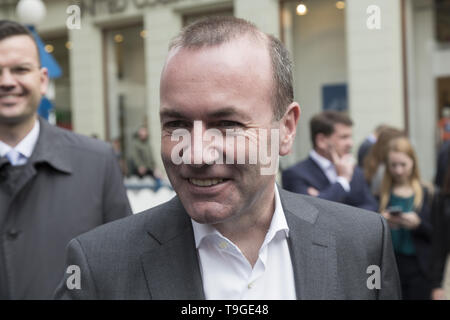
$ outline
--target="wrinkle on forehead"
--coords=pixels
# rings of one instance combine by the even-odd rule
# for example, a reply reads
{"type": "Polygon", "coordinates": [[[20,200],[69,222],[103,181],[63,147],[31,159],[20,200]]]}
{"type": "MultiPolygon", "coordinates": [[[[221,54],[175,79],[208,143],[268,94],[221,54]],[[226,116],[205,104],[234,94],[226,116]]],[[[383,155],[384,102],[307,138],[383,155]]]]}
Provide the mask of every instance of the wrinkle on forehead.
{"type": "MultiPolygon", "coordinates": [[[[222,43],[216,45],[208,46],[206,45],[202,46],[190,47],[186,47],[176,46],[170,49],[166,58],[161,74],[161,80],[162,80],[168,65],[172,59],[180,53],[187,52],[199,52],[214,51],[215,48],[219,50],[222,48],[230,47],[234,44],[251,43],[255,44],[254,48],[264,48],[270,60],[268,61],[271,63],[271,59],[269,52],[269,40],[266,34],[258,30],[256,34],[250,33],[238,36],[222,43]]],[[[270,67],[272,68],[272,66],[270,63],[270,67]]]]}
{"type": "Polygon", "coordinates": [[[272,72],[272,67],[270,54],[265,45],[261,45],[260,39],[257,47],[253,45],[257,40],[247,37],[243,37],[217,46],[197,48],[193,49],[176,47],[170,51],[161,75],[161,91],[167,84],[166,78],[170,76],[173,82],[173,79],[182,80],[188,83],[205,80],[209,81],[222,80],[226,79],[235,82],[241,82],[243,73],[250,74],[254,80],[269,87],[265,88],[271,90],[273,85],[272,72]]]}

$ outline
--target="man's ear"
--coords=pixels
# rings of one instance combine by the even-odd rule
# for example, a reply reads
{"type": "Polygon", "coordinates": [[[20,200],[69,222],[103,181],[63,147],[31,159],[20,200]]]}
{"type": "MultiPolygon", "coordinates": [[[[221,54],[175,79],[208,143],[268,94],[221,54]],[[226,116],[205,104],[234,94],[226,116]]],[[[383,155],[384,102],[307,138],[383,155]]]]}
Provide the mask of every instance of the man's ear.
{"type": "Polygon", "coordinates": [[[41,95],[45,95],[47,92],[49,82],[48,69],[46,68],[41,68],[40,71],[40,78],[41,82],[40,91],[41,95]]]}
{"type": "Polygon", "coordinates": [[[294,102],[289,105],[285,114],[280,121],[280,142],[279,155],[283,156],[288,154],[291,152],[293,143],[296,135],[296,130],[297,124],[300,118],[301,110],[299,104],[296,102],[294,102]]]}

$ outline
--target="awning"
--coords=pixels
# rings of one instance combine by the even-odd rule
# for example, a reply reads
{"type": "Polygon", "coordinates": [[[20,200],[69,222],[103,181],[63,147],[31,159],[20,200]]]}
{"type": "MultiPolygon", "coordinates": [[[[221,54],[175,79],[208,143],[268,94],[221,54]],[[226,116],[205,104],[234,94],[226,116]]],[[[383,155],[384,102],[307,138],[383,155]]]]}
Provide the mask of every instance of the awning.
{"type": "Polygon", "coordinates": [[[57,78],[61,76],[62,72],[61,68],[57,62],[52,55],[45,50],[45,46],[44,44],[35,30],[36,29],[32,26],[27,26],[33,35],[38,46],[40,57],[42,67],[44,67],[48,69],[49,77],[52,78],[57,78]]]}

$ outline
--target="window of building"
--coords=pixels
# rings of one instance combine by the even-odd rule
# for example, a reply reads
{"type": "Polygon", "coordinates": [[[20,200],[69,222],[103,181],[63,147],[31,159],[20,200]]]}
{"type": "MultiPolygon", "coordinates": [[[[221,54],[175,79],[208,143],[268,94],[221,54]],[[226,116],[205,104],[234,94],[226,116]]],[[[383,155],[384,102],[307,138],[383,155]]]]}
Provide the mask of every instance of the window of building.
{"type": "Polygon", "coordinates": [[[133,138],[140,126],[147,126],[146,89],[146,74],[144,46],[144,40],[147,31],[143,30],[143,23],[130,26],[104,30],[105,59],[104,59],[106,95],[106,107],[108,139],[112,141],[119,141],[124,158],[127,159],[130,153],[131,142],[133,138]]]}

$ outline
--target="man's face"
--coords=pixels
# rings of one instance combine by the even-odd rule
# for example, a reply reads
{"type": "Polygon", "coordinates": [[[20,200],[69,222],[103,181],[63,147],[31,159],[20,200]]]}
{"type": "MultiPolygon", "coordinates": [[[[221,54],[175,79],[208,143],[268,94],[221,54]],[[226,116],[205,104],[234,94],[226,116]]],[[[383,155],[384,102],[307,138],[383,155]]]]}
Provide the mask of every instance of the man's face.
{"type": "Polygon", "coordinates": [[[329,145],[334,148],[337,153],[340,157],[351,152],[353,146],[352,131],[352,127],[338,123],[334,127],[334,131],[327,139],[329,145]]]}
{"type": "Polygon", "coordinates": [[[46,92],[48,81],[48,74],[45,68],[39,69],[40,65],[36,46],[32,39],[26,35],[19,35],[6,38],[0,41],[0,124],[8,124],[12,125],[21,123],[30,119],[35,116],[42,95],[46,92]]]}
{"type": "Polygon", "coordinates": [[[174,49],[169,55],[161,80],[161,115],[162,137],[161,149],[162,157],[169,179],[188,213],[197,222],[214,224],[221,223],[250,212],[263,203],[267,203],[268,194],[273,196],[274,175],[262,175],[260,164],[249,164],[249,145],[259,145],[259,137],[251,133],[252,129],[270,129],[276,127],[277,122],[273,122],[273,110],[271,104],[272,81],[271,62],[268,52],[264,45],[246,38],[242,38],[216,47],[197,49],[174,49]],[[176,129],[187,129],[193,142],[189,151],[193,155],[201,152],[194,143],[195,139],[203,139],[203,133],[208,129],[216,129],[225,135],[227,130],[239,130],[238,136],[244,137],[246,144],[240,146],[244,151],[246,158],[245,164],[237,164],[236,157],[239,150],[231,144],[231,139],[223,138],[223,146],[214,149],[225,158],[234,152],[234,164],[205,164],[173,164],[172,151],[178,142],[172,141],[171,136],[176,129]],[[201,130],[194,130],[194,121],[201,124],[201,130]]]}

